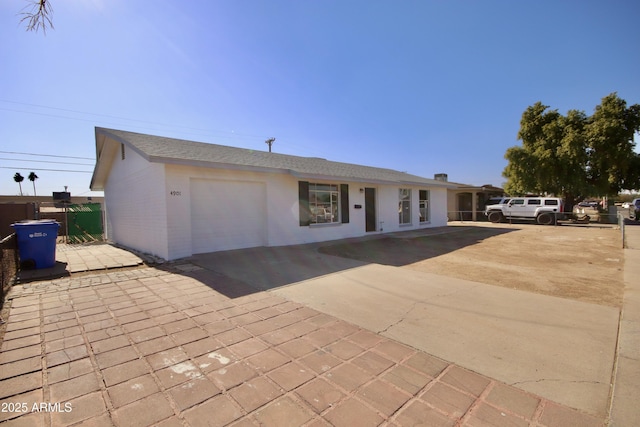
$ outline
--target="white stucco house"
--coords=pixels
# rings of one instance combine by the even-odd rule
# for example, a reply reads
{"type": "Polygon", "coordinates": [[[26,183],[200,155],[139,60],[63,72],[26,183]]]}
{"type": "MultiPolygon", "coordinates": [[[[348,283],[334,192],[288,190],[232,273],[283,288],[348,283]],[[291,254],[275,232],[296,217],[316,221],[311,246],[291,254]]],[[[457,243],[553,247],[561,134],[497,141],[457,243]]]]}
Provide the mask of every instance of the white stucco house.
{"type": "Polygon", "coordinates": [[[104,192],[106,237],[117,244],[169,260],[187,257],[194,254],[260,246],[282,246],[362,236],[369,233],[383,233],[442,226],[447,224],[447,190],[452,184],[388,169],[204,143],[103,128],[95,128],[96,162],[90,189],[104,192]]]}

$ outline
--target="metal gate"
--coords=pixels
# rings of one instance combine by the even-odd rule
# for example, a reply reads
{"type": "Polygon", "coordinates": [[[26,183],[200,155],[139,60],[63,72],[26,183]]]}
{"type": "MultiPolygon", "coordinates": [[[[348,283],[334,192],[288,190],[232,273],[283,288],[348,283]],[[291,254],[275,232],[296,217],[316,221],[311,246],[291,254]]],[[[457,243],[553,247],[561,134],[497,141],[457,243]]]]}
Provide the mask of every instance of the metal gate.
{"type": "Polygon", "coordinates": [[[103,218],[100,203],[88,203],[86,204],[73,204],[68,206],[67,216],[68,238],[68,243],[79,243],[99,241],[103,241],[103,218]]]}

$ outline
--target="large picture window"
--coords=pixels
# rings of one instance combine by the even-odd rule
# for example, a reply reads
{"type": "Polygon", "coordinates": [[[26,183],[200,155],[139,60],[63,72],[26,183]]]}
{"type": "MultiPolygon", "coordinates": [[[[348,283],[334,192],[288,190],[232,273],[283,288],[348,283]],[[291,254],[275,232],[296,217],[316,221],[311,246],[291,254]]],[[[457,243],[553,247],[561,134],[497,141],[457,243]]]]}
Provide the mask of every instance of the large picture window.
{"type": "Polygon", "coordinates": [[[399,214],[399,224],[411,224],[411,189],[405,189],[401,188],[399,191],[399,206],[398,210],[399,214]]]}
{"type": "Polygon", "coordinates": [[[332,223],[339,222],[339,201],[340,199],[339,186],[332,184],[325,184],[309,183],[309,207],[311,215],[310,220],[311,223],[332,223]]]}
{"type": "Polygon", "coordinates": [[[420,219],[420,223],[424,223],[429,222],[429,190],[419,190],[419,205],[420,219]]]}
{"type": "Polygon", "coordinates": [[[345,224],[349,223],[350,216],[349,209],[349,184],[325,184],[311,183],[304,181],[298,181],[298,188],[299,212],[299,226],[305,226],[321,223],[341,223],[345,224]]]}

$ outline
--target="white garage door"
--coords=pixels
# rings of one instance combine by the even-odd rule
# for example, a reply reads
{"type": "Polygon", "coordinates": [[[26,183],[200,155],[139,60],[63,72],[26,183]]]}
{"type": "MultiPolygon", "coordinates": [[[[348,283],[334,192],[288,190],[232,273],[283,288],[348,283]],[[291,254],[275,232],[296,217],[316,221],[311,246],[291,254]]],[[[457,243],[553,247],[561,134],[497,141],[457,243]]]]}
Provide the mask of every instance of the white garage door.
{"type": "Polygon", "coordinates": [[[251,182],[192,179],[191,184],[191,197],[192,249],[194,254],[259,246],[265,245],[266,235],[266,193],[264,184],[251,182]]]}

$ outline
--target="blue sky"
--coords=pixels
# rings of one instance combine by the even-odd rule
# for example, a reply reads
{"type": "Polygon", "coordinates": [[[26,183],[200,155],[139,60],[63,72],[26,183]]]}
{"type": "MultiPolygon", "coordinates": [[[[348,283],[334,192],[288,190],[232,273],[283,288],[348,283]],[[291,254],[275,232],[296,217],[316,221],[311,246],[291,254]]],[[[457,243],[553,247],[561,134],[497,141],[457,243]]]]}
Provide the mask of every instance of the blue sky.
{"type": "MultiPolygon", "coordinates": [[[[563,113],[575,108],[590,114],[603,97],[614,91],[629,104],[640,103],[640,2],[629,1],[526,1],[232,0],[52,0],[54,26],[47,34],[27,32],[18,15],[26,1],[3,0],[0,6],[0,195],[19,194],[13,175],[37,173],[36,190],[40,196],[69,187],[72,195],[93,195],[88,189],[95,157],[94,126],[99,126],[267,151],[266,138],[275,137],[273,151],[395,169],[426,177],[444,171],[454,183],[502,185],[505,149],[516,145],[521,113],[538,100],[563,113]]],[[[33,194],[32,184],[25,179],[23,192],[33,194]]]]}

